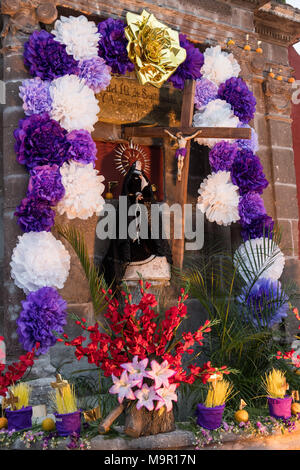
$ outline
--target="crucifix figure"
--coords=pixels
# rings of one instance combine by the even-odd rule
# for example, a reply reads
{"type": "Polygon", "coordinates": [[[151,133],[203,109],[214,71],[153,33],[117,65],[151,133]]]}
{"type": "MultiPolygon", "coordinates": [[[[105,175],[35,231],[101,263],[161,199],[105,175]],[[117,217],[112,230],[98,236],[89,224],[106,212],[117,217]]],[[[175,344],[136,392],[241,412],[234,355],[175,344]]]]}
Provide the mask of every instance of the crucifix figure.
{"type": "Polygon", "coordinates": [[[199,130],[193,134],[192,135],[184,136],[182,132],[181,131],[177,132],[174,136],[167,128],[163,131],[168,134],[171,138],[177,141],[177,146],[178,146],[176,150],[175,157],[177,160],[177,177],[178,181],[181,181],[181,177],[183,165],[184,163],[184,159],[187,153],[187,143],[193,139],[200,134],[199,130]]]}
{"type": "Polygon", "coordinates": [[[68,381],[67,380],[63,380],[60,374],[57,374],[56,377],[56,382],[51,383],[51,387],[54,389],[58,389],[59,392],[61,396],[63,395],[62,392],[62,388],[66,387],[68,385],[68,381]]]}
{"type": "Polygon", "coordinates": [[[16,403],[18,403],[18,397],[15,397],[12,391],[10,390],[8,391],[9,395],[9,398],[4,398],[2,404],[2,408],[4,409],[10,406],[11,410],[16,410],[16,403]]]}

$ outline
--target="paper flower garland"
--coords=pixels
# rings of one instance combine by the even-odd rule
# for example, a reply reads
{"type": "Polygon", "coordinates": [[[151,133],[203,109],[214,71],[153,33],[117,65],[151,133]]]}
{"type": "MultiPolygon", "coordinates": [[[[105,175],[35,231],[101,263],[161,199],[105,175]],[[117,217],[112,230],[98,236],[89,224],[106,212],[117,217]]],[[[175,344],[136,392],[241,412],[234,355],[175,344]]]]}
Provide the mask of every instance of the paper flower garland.
{"type": "Polygon", "coordinates": [[[214,83],[207,79],[203,77],[200,79],[196,80],[196,84],[194,101],[196,109],[198,110],[200,109],[211,101],[217,99],[218,89],[218,88],[214,83]]]}
{"type": "Polygon", "coordinates": [[[209,162],[213,172],[222,171],[230,171],[233,163],[237,155],[238,150],[238,146],[234,143],[230,143],[222,140],[214,145],[209,154],[209,162]]]}
{"type": "Polygon", "coordinates": [[[62,127],[69,131],[76,129],[84,129],[90,132],[94,130],[94,124],[99,120],[97,116],[100,110],[96,99],[92,90],[86,85],[84,80],[74,75],[67,75],[53,80],[50,86],[50,93],[52,100],[52,107],[50,115],[53,119],[59,121],[62,127]]]}
{"type": "Polygon", "coordinates": [[[239,187],[240,193],[242,195],[250,191],[257,192],[261,194],[268,185],[268,181],[267,181],[263,172],[263,168],[258,157],[251,152],[252,151],[243,150],[238,152],[237,156],[234,161],[231,170],[231,174],[233,183],[239,187]]]}
{"type": "Polygon", "coordinates": [[[44,232],[30,232],[18,237],[18,243],[13,251],[10,265],[11,267],[11,276],[14,280],[16,285],[23,290],[26,294],[31,291],[35,291],[45,286],[52,287],[59,289],[63,288],[69,272],[70,266],[70,255],[62,243],[54,237],[51,233],[43,231],[44,232]]]}
{"type": "Polygon", "coordinates": [[[67,53],[73,56],[77,60],[82,60],[89,59],[98,55],[98,42],[100,38],[100,35],[94,22],[87,19],[83,14],[77,17],[72,16],[68,17],[61,16],[60,19],[55,22],[55,27],[51,32],[55,37],[55,41],[65,45],[67,53]]]}
{"type": "Polygon", "coordinates": [[[219,225],[228,225],[239,220],[238,208],[239,198],[238,187],[232,184],[229,172],[224,171],[220,171],[211,175],[210,175],[202,182],[198,191],[199,194],[197,207],[204,213],[206,214],[207,219],[211,222],[215,222],[219,225]]]}
{"type": "Polygon", "coordinates": [[[101,195],[104,190],[104,177],[100,175],[98,177],[98,171],[94,169],[92,164],[83,164],[73,161],[68,162],[63,165],[60,170],[62,178],[62,183],[65,189],[65,195],[63,199],[61,199],[57,206],[57,210],[59,214],[66,214],[69,219],[77,218],[86,219],[94,214],[99,215],[103,207],[104,201],[103,197],[101,195]]]}
{"type": "Polygon", "coordinates": [[[267,279],[278,280],[283,272],[285,261],[284,255],[276,243],[269,239],[262,238],[251,239],[240,245],[240,246],[236,251],[234,255],[234,262],[240,275],[241,275],[247,283],[251,279],[262,277],[267,279]]]}
{"type": "Polygon", "coordinates": [[[80,62],[79,67],[80,70],[78,76],[83,79],[86,85],[93,90],[94,93],[98,93],[106,89],[109,84],[111,80],[111,68],[105,64],[105,60],[97,56],[87,60],[80,62]]]}
{"type": "Polygon", "coordinates": [[[17,321],[18,328],[17,330],[20,342],[26,351],[31,351],[37,341],[40,345],[37,354],[44,354],[56,343],[57,339],[54,333],[60,334],[63,333],[63,328],[66,323],[67,309],[67,304],[53,287],[44,287],[34,292],[30,292],[27,297],[22,303],[22,310],[17,321]]]}
{"type": "MultiPolygon", "coordinates": [[[[195,113],[193,119],[193,127],[237,127],[239,122],[238,117],[234,115],[230,105],[225,101],[218,99],[208,102],[206,107],[195,113]]],[[[207,145],[211,147],[217,143],[221,139],[204,139],[196,138],[195,140],[201,145],[207,145]]]]}
{"type": "Polygon", "coordinates": [[[203,54],[187,39],[185,35],[181,34],[179,35],[180,45],[186,50],[186,58],[184,62],[180,64],[174,73],[170,77],[168,80],[172,83],[174,87],[183,90],[184,88],[185,80],[191,79],[194,80],[201,78],[201,68],[203,64],[204,60],[203,54]]]}
{"type": "Polygon", "coordinates": [[[112,69],[112,73],[117,74],[124,75],[127,71],[130,72],[134,70],[134,65],[128,57],[127,48],[128,41],[125,36],[125,25],[123,21],[118,19],[108,18],[107,20],[103,21],[98,24],[98,30],[100,34],[99,47],[98,55],[104,59],[107,64],[112,69]]]}
{"type": "Polygon", "coordinates": [[[206,49],[204,53],[204,64],[201,70],[202,76],[207,79],[213,82],[218,86],[229,78],[238,76],[240,72],[240,67],[238,63],[234,57],[232,53],[222,52],[220,45],[215,47],[211,47],[206,49]]]}
{"type": "Polygon", "coordinates": [[[249,321],[258,327],[266,327],[270,328],[279,323],[287,316],[289,308],[288,298],[282,290],[281,283],[270,279],[267,279],[263,277],[256,281],[249,291],[248,287],[244,288],[242,293],[239,297],[238,300],[241,304],[243,311],[243,306],[247,304],[247,315],[244,319],[249,321]],[[251,315],[249,319],[249,311],[251,315]]]}
{"type": "Polygon", "coordinates": [[[159,88],[175,71],[180,64],[186,60],[186,50],[180,46],[178,33],[157,20],[153,15],[144,10],[141,15],[128,12],[126,16],[128,25],[125,29],[125,35],[128,40],[127,50],[129,59],[134,63],[138,79],[143,85],[149,83],[159,88]]]}
{"type": "Polygon", "coordinates": [[[14,136],[16,141],[15,148],[17,156],[17,160],[20,164],[24,164],[29,170],[36,166],[57,164],[60,167],[66,158],[66,153],[69,146],[65,138],[66,132],[57,121],[51,119],[47,113],[42,114],[34,114],[26,118],[19,121],[19,128],[14,131],[14,136]]]}
{"type": "Polygon", "coordinates": [[[14,215],[18,218],[17,222],[21,228],[25,232],[33,232],[50,231],[52,226],[54,225],[55,212],[51,208],[48,201],[37,199],[31,196],[23,199],[20,204],[16,209],[14,215]]]}
{"type": "Polygon", "coordinates": [[[252,119],[253,119],[256,107],[256,100],[252,92],[248,88],[245,82],[240,78],[233,77],[222,83],[219,87],[218,94],[218,98],[227,101],[231,106],[235,115],[239,118],[242,123],[248,123],[252,119]]]}
{"type": "Polygon", "coordinates": [[[40,114],[45,112],[49,113],[51,109],[52,103],[49,90],[50,85],[50,81],[42,81],[38,76],[33,79],[28,79],[23,81],[19,89],[20,91],[19,95],[23,101],[23,108],[26,115],[36,114],[40,114]]]}
{"type": "Polygon", "coordinates": [[[78,63],[72,56],[67,54],[65,45],[58,43],[55,39],[53,35],[44,30],[39,31],[34,31],[31,35],[29,39],[24,45],[24,63],[33,77],[39,77],[43,80],[52,80],[58,77],[64,76],[66,74],[75,74],[78,69],[78,63]]]}

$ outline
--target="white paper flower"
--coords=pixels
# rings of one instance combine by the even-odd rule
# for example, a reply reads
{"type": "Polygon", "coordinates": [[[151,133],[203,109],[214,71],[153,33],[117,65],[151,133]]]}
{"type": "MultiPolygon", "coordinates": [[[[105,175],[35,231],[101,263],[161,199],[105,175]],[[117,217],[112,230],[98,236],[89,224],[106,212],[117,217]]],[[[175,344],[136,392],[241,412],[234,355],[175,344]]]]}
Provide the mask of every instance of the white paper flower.
{"type": "Polygon", "coordinates": [[[232,53],[229,53],[222,51],[220,46],[214,46],[206,49],[204,53],[204,63],[201,69],[202,76],[213,82],[218,86],[224,82],[228,79],[232,77],[238,77],[241,69],[237,61],[234,57],[232,53]]]}
{"type": "Polygon", "coordinates": [[[259,238],[248,240],[237,249],[234,255],[234,263],[237,267],[239,274],[243,277],[246,282],[248,282],[252,279],[262,277],[267,279],[278,280],[283,272],[285,261],[284,255],[276,243],[270,239],[261,237],[259,238]]]}
{"type": "Polygon", "coordinates": [[[103,207],[105,201],[101,195],[105,188],[103,183],[104,179],[103,175],[98,175],[98,170],[94,169],[92,163],[88,164],[79,163],[72,160],[63,164],[60,170],[62,178],[62,183],[65,189],[65,195],[59,202],[56,208],[59,214],[66,214],[69,219],[79,218],[85,220],[94,214],[99,215],[103,207]]]}
{"type": "MultiPolygon", "coordinates": [[[[232,127],[236,128],[239,124],[239,120],[237,116],[235,116],[231,107],[230,104],[223,100],[217,99],[209,102],[206,107],[204,107],[199,111],[194,114],[193,121],[193,127],[232,127]]],[[[227,139],[214,139],[196,138],[195,141],[201,145],[207,145],[211,147],[221,140],[229,140],[227,139]]]]}
{"type": "Polygon", "coordinates": [[[89,59],[98,55],[98,42],[101,37],[96,25],[93,21],[89,21],[85,16],[82,15],[77,17],[72,16],[68,17],[61,16],[59,20],[56,21],[55,26],[51,33],[55,36],[55,40],[65,45],[66,47],[66,52],[77,60],[82,60],[89,59]]]}
{"type": "Polygon", "coordinates": [[[230,172],[220,171],[210,175],[202,182],[198,191],[200,195],[198,198],[198,202],[197,206],[202,212],[206,214],[207,219],[211,222],[216,222],[217,224],[226,226],[239,220],[238,206],[239,200],[239,190],[238,186],[234,185],[231,180],[230,172]]]}
{"type": "Polygon", "coordinates": [[[11,276],[14,280],[16,285],[23,290],[26,294],[31,291],[35,291],[43,287],[52,287],[62,289],[68,276],[70,265],[70,257],[69,253],[64,246],[61,241],[57,240],[50,232],[43,231],[41,232],[28,232],[18,237],[18,243],[13,251],[10,265],[11,267],[11,276]]]}
{"type": "Polygon", "coordinates": [[[90,132],[94,131],[94,124],[99,120],[97,116],[100,110],[97,100],[92,89],[86,85],[84,79],[81,79],[75,75],[66,75],[53,80],[50,86],[50,94],[52,101],[52,109],[50,113],[51,117],[56,120],[59,121],[62,127],[69,131],[84,129],[90,132]]]}

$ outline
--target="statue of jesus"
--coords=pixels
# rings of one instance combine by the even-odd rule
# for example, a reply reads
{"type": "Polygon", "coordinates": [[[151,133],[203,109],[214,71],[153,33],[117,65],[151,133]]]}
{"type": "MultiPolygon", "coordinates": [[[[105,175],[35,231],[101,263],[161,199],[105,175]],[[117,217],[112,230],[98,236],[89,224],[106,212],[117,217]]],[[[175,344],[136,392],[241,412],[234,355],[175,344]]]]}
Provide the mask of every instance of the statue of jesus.
{"type": "Polygon", "coordinates": [[[181,131],[177,132],[174,136],[167,128],[163,131],[168,134],[171,138],[177,141],[177,146],[178,146],[176,150],[175,157],[177,160],[177,177],[178,181],[181,181],[182,167],[183,169],[184,159],[185,158],[187,151],[187,142],[195,138],[202,131],[198,131],[193,134],[189,136],[184,136],[182,132],[181,131]]]}

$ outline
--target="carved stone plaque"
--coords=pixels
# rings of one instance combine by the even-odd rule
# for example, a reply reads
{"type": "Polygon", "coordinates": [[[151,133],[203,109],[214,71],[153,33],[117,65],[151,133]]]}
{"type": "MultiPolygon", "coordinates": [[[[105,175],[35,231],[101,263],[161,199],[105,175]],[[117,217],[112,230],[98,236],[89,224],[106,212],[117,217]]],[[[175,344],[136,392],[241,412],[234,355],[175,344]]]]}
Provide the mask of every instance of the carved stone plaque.
{"type": "Polygon", "coordinates": [[[96,95],[100,108],[99,121],[108,123],[121,124],[137,123],[145,125],[158,125],[167,126],[180,125],[180,117],[183,92],[173,87],[173,84],[165,84],[159,89],[149,84],[141,85],[136,78],[134,74],[125,76],[113,76],[109,87],[104,91],[96,95]]]}

